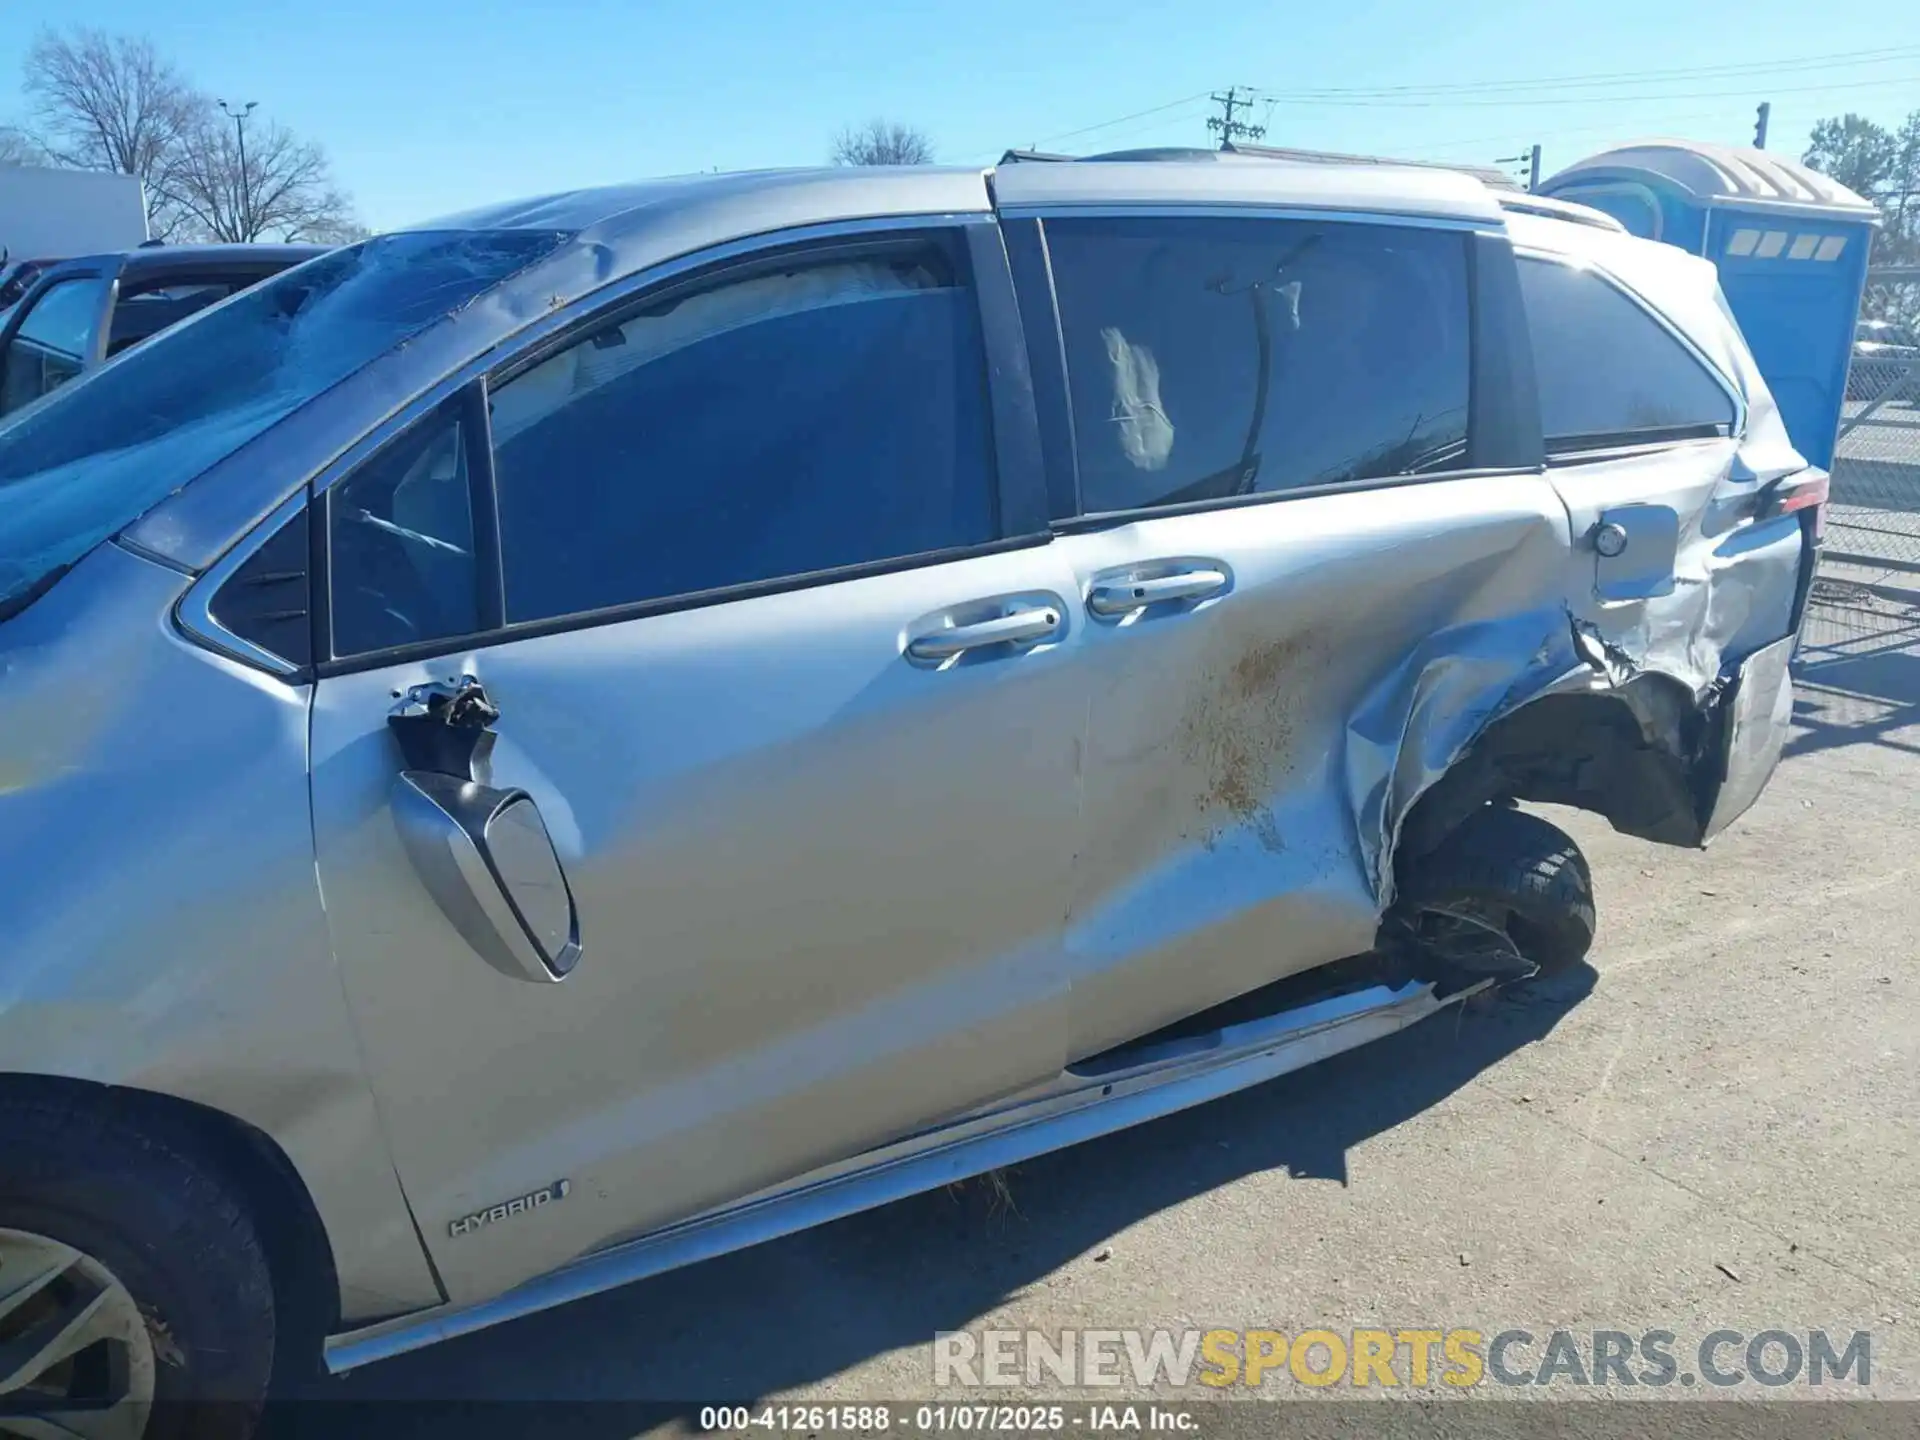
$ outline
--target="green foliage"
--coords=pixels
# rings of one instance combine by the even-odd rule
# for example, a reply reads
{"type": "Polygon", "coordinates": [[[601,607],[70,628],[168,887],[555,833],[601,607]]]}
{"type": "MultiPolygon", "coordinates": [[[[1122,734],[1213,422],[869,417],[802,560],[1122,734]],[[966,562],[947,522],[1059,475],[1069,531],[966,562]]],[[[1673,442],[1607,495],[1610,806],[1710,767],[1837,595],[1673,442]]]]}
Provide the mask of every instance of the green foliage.
{"type": "Polygon", "coordinates": [[[1858,114],[1849,113],[1841,117],[1820,120],[1812,127],[1810,147],[1802,158],[1805,163],[1865,197],[1883,186],[1894,166],[1897,145],[1894,136],[1882,126],[1858,114]]]}
{"type": "Polygon", "coordinates": [[[1802,161],[1879,205],[1885,223],[1876,239],[1873,257],[1875,264],[1920,264],[1920,110],[1915,110],[1894,130],[1854,113],[1816,122],[1802,161]]]}

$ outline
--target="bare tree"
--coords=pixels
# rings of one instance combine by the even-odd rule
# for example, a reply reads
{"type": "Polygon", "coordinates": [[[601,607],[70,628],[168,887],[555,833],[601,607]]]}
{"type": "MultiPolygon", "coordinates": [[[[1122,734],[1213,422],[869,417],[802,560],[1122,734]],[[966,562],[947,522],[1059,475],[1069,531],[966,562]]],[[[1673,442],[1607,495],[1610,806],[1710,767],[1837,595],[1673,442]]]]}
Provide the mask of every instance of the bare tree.
{"type": "Polygon", "coordinates": [[[312,239],[335,242],[359,232],[348,199],[335,183],[324,151],[275,122],[256,126],[219,119],[206,120],[186,139],[173,195],[191,228],[212,240],[231,242],[312,239]]]}
{"type": "Polygon", "coordinates": [[[306,241],[341,246],[358,243],[373,237],[376,231],[349,214],[331,223],[324,220],[314,223],[298,236],[290,237],[306,241]]]}
{"type": "Polygon", "coordinates": [[[845,127],[834,139],[831,154],[832,164],[847,166],[893,165],[915,165],[931,163],[933,156],[932,142],[923,132],[901,123],[875,119],[857,127],[845,127]]]}
{"type": "Polygon", "coordinates": [[[36,163],[41,155],[39,148],[27,134],[16,127],[0,125],[0,165],[23,165],[36,163]]]}
{"type": "Polygon", "coordinates": [[[188,140],[206,121],[212,108],[175,67],[161,58],[148,40],[76,28],[68,32],[44,31],[37,37],[25,61],[25,90],[32,118],[34,142],[50,163],[86,169],[115,171],[140,177],[147,194],[150,230],[161,239],[180,231],[183,218],[175,197],[188,140]]]}

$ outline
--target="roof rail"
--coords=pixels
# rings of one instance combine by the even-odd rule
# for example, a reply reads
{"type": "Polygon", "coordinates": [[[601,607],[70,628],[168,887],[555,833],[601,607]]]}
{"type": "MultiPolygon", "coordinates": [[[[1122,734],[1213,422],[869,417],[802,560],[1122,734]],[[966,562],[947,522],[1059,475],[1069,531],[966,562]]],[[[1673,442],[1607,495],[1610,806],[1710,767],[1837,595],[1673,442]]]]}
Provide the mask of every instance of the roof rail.
{"type": "Polygon", "coordinates": [[[1626,226],[1613,216],[1590,206],[1525,192],[1511,194],[1503,193],[1496,197],[1503,210],[1577,223],[1624,234],[1629,232],[1626,226]]]}
{"type": "Polygon", "coordinates": [[[1153,147],[1075,156],[1032,150],[1011,149],[1004,152],[999,163],[1125,162],[1144,163],[1262,160],[1336,166],[1386,166],[1448,171],[1468,174],[1502,195],[1517,190],[1516,182],[1502,170],[1492,167],[1335,152],[1228,143],[1216,149],[1205,147],[1153,147]]]}
{"type": "Polygon", "coordinates": [[[1376,165],[1453,171],[1473,176],[1492,188],[1503,192],[1517,189],[1517,183],[1510,175],[1496,167],[1371,155],[1230,143],[1230,152],[1248,156],[1305,163],[1341,165],[1376,165]]]}
{"type": "Polygon", "coordinates": [[[1016,163],[1053,162],[1066,162],[1074,160],[1078,157],[1035,150],[1009,149],[1002,154],[998,163],[1004,165],[1016,163]]]}

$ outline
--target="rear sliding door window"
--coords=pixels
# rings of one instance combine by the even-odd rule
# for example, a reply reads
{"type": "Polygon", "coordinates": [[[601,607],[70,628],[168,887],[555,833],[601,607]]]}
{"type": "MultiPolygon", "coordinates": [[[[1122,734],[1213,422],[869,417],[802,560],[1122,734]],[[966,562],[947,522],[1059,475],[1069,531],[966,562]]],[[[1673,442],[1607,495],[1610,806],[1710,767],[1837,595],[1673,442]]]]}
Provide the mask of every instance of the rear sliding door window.
{"type": "Polygon", "coordinates": [[[1101,513],[1459,469],[1466,455],[1470,377],[1466,237],[1454,232],[1377,225],[1226,218],[1129,217],[1049,220],[1046,231],[1065,343],[1083,512],[1101,513]]]}
{"type": "Polygon", "coordinates": [[[1685,346],[1633,300],[1595,272],[1549,261],[1521,257],[1518,269],[1534,354],[1545,441],[1550,455],[1731,433],[1737,412],[1729,392],[1685,346]]]}

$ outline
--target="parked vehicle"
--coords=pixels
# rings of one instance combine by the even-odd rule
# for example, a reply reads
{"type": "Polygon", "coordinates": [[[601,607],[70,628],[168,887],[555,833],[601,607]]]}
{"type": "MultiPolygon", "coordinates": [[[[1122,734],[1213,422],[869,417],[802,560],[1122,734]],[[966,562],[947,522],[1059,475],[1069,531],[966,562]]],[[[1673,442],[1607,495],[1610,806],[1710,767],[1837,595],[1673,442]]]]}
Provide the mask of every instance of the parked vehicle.
{"type": "Polygon", "coordinates": [[[1596,224],[1511,210],[1470,177],[1383,167],[1135,163],[766,173],[561,194],[347,247],[258,285],[0,428],[0,1154],[0,1300],[14,1405],[236,1397],[214,1422],[238,1434],[274,1367],[320,1355],[341,1371],[1181,1109],[1392,1032],[1488,984],[1581,962],[1595,923],[1589,873],[1572,840],[1512,801],[1576,804],[1658,843],[1699,845],[1752,804],[1779,757],[1826,479],[1795,452],[1704,261],[1596,224]]]}
{"type": "Polygon", "coordinates": [[[1894,322],[1882,320],[1862,320],[1857,323],[1853,351],[1855,359],[1920,359],[1920,344],[1906,328],[1894,322]]]}
{"type": "Polygon", "coordinates": [[[34,280],[47,266],[58,262],[47,258],[12,260],[0,254],[0,322],[24,295],[34,280]]]}
{"type": "Polygon", "coordinates": [[[1920,391],[1920,345],[1909,330],[1894,322],[1882,320],[1862,320],[1857,323],[1845,396],[1849,402],[1896,402],[1910,399],[1920,391]]]}
{"type": "Polygon", "coordinates": [[[0,315],[0,417],[14,412],[133,345],[246,287],[326,251],[323,246],[285,244],[277,245],[219,245],[141,248],[121,254],[97,255],[36,267],[10,308],[0,315]]]}

